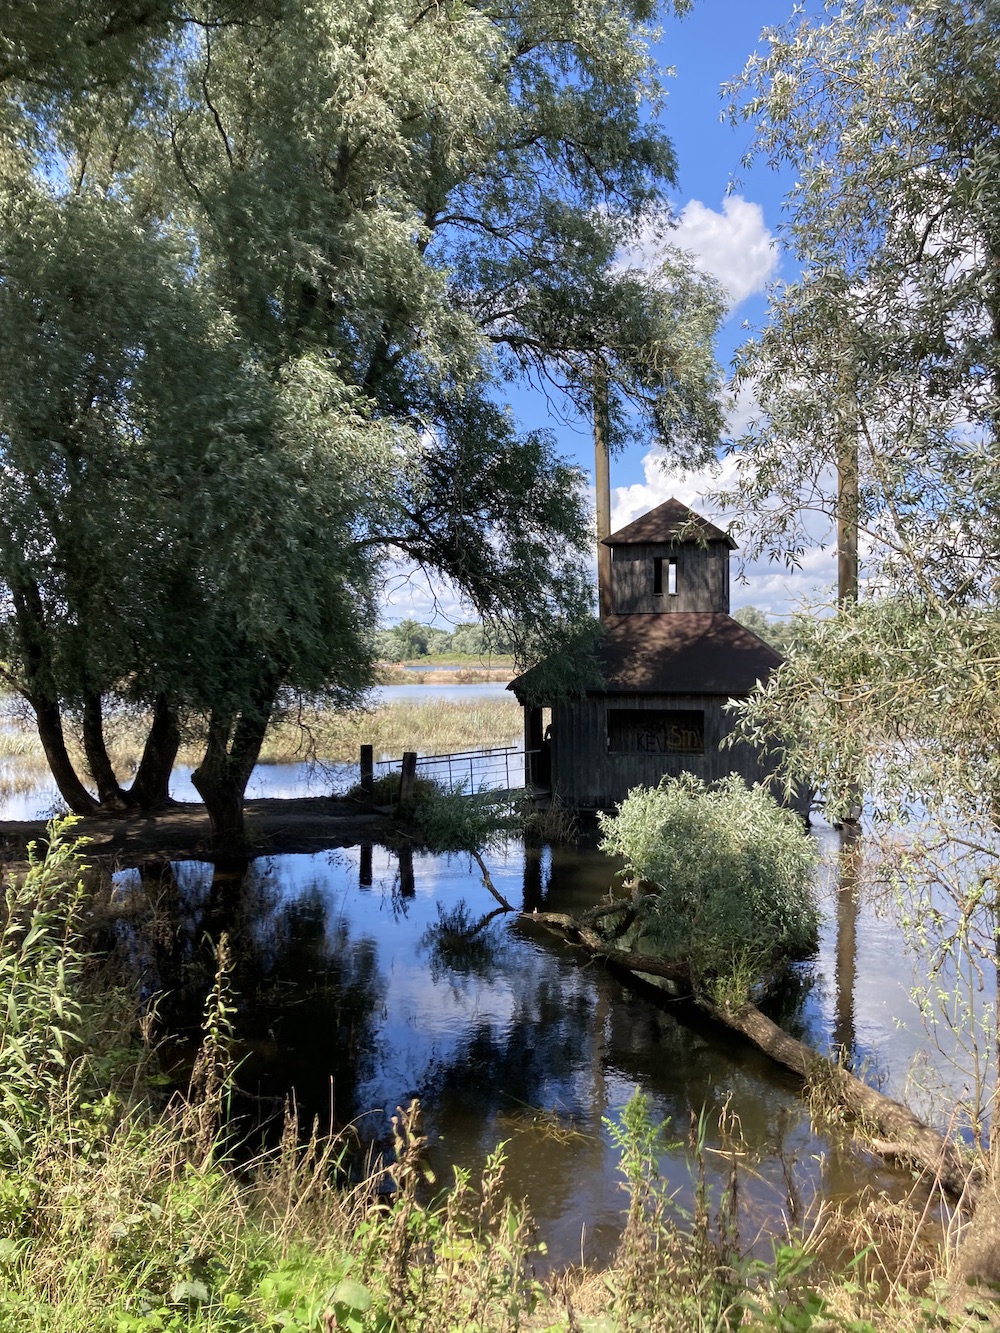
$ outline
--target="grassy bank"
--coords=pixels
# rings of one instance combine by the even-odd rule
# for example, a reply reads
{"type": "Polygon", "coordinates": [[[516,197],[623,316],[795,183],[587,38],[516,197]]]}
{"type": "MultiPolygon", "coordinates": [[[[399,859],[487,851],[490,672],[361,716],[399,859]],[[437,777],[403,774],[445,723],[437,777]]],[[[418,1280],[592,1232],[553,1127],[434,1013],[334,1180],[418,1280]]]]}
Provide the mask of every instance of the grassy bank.
{"type": "MultiPolygon", "coordinates": [[[[361,743],[373,744],[376,755],[398,756],[408,748],[431,754],[507,745],[520,736],[523,714],[513,697],[472,697],[467,701],[450,699],[427,702],[402,700],[381,704],[368,712],[343,713],[313,709],[290,712],[278,718],[269,729],[260,755],[263,763],[294,763],[309,759],[334,763],[356,761],[361,743]]],[[[15,722],[11,730],[0,731],[0,800],[7,791],[30,790],[48,771],[37,733],[26,723],[15,722]]],[[[120,716],[109,720],[105,731],[113,763],[123,780],[135,771],[146,734],[143,718],[120,716]]],[[[189,734],[178,756],[179,763],[195,766],[202,756],[199,738],[189,734]]],[[[85,771],[79,739],[70,735],[70,747],[80,771],[85,771]]]]}
{"type": "MultiPolygon", "coordinates": [[[[94,966],[85,932],[95,903],[77,885],[79,866],[73,850],[57,840],[19,888],[8,885],[0,966],[0,1218],[0,1329],[44,1333],[139,1333],[146,1330],[392,1333],[544,1333],[730,1333],[738,1328],[780,1332],[949,1328],[928,1284],[941,1272],[939,1247],[919,1211],[873,1204],[869,1214],[792,1225],[763,1258],[753,1258],[738,1226],[742,1166],[738,1143],[733,1143],[729,1188],[713,1197],[702,1183],[691,1215],[680,1215],[655,1173],[662,1133],[637,1095],[610,1131],[620,1153],[625,1227],[617,1261],[606,1271],[573,1270],[539,1282],[531,1272],[538,1244],[523,1209],[505,1196],[502,1152],[491,1156],[479,1181],[428,1182],[415,1106],[396,1114],[390,1172],[347,1184],[341,1165],[349,1140],[310,1140],[290,1118],[278,1149],[235,1167],[226,1128],[234,1008],[224,940],[218,947],[218,974],[206,1007],[203,1043],[188,1096],[162,1104],[149,1023],[138,1023],[126,977],[110,978],[94,966]]],[[[704,1157],[697,1132],[690,1150],[695,1180],[704,1157]]]]}

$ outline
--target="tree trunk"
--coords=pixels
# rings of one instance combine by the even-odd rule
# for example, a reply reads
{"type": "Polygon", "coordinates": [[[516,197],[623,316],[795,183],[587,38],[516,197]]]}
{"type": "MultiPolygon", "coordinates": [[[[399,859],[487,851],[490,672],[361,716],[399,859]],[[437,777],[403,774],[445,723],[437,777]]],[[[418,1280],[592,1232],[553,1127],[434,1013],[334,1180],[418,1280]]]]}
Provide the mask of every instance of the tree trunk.
{"type": "MultiPolygon", "coordinates": [[[[909,1160],[930,1173],[949,1194],[974,1204],[982,1184],[955,1146],[897,1102],[881,1094],[837,1064],[787,1034],[750,1003],[735,1012],[724,1011],[692,995],[693,1002],[713,1020],[744,1036],[771,1058],[807,1081],[827,1087],[833,1097],[869,1128],[868,1147],[882,1155],[909,1160]]],[[[664,962],[657,958],[614,948],[586,923],[596,915],[591,911],[581,921],[565,914],[541,912],[523,918],[566,935],[609,964],[637,973],[668,978],[690,994],[690,975],[686,966],[664,962]]],[[[612,911],[627,905],[614,904],[612,911]]]]}
{"type": "Polygon", "coordinates": [[[102,807],[121,810],[127,806],[126,796],[118,782],[107,751],[103,728],[102,701],[99,693],[88,693],[85,699],[82,719],[84,748],[91,775],[97,787],[98,797],[102,807]]]}
{"type": "Polygon", "coordinates": [[[257,760],[277,693],[276,687],[261,687],[256,699],[237,715],[212,713],[205,754],[197,769],[192,774],[192,782],[204,801],[216,843],[226,850],[235,850],[245,842],[243,802],[246,784],[257,760]]]}
{"type": "Polygon", "coordinates": [[[595,449],[595,470],[599,617],[603,620],[613,614],[611,549],[603,543],[610,534],[610,467],[607,369],[599,355],[595,360],[593,383],[593,429],[595,449]]]}
{"type": "Polygon", "coordinates": [[[177,715],[166,695],[160,694],[155,700],[153,718],[136,775],[127,794],[128,803],[146,811],[169,802],[169,781],[180,743],[180,731],[177,715]]]}
{"type": "Polygon", "coordinates": [[[92,815],[98,808],[98,803],[77,776],[66,747],[56,687],[52,673],[44,605],[37,583],[30,579],[10,585],[15,611],[15,628],[23,658],[26,686],[24,693],[35,713],[39,737],[51,772],[61,796],[73,814],[92,815]]]}
{"type": "Polygon", "coordinates": [[[76,773],[66,747],[58,701],[43,697],[29,696],[29,701],[35,713],[39,737],[51,772],[61,796],[73,814],[88,815],[96,813],[99,808],[98,802],[84,786],[76,773]]]}

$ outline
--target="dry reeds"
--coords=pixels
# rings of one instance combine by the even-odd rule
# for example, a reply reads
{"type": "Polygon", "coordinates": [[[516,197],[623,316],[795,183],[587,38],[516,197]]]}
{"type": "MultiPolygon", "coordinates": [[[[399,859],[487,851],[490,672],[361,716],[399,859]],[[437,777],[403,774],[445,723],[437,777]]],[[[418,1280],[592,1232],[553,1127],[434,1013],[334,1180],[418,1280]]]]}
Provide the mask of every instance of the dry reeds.
{"type": "MultiPolygon", "coordinates": [[[[278,717],[267,731],[259,762],[270,764],[308,762],[344,763],[357,760],[360,744],[372,744],[377,756],[395,757],[408,749],[430,754],[506,746],[518,739],[522,723],[520,709],[513,697],[474,696],[468,700],[445,699],[429,701],[397,700],[380,704],[369,711],[340,712],[317,708],[289,710],[278,717]]],[[[0,800],[6,792],[28,791],[48,772],[39,737],[25,720],[9,718],[6,729],[0,731],[0,800]]],[[[127,782],[138,766],[148,725],[144,715],[125,712],[109,716],[105,729],[109,755],[121,781],[127,782]]],[[[202,746],[196,727],[191,723],[177,757],[178,763],[194,767],[201,760],[202,746]]],[[[69,750],[80,771],[86,771],[81,743],[68,728],[69,750]]]]}

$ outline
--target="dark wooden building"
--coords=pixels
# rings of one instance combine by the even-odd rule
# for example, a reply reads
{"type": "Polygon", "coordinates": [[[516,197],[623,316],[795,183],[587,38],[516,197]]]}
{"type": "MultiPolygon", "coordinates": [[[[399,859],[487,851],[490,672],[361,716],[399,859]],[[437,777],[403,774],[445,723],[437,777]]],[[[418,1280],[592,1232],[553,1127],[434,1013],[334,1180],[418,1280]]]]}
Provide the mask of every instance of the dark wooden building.
{"type": "Polygon", "coordinates": [[[729,615],[731,537],[673,498],[604,539],[611,550],[611,613],[603,621],[605,632],[598,654],[604,683],[577,698],[530,701],[530,671],[515,679],[509,687],[525,708],[525,749],[539,752],[530,769],[533,782],[579,810],[611,809],[635,786],[655,786],[662,776],[689,771],[709,782],[736,771],[749,782],[764,780],[770,774],[760,755],[748,745],[719,749],[734,723],[725,707],[729,700],[745,696],[783,660],[776,651],[729,615]]]}

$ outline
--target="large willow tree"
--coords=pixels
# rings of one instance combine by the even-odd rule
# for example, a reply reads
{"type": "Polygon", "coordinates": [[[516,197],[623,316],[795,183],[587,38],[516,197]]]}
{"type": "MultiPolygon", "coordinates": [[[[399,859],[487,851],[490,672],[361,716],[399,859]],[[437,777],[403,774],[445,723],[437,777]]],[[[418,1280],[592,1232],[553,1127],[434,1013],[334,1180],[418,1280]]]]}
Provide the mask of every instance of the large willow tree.
{"type": "Polygon", "coordinates": [[[794,560],[816,540],[817,526],[845,519],[859,531],[863,578],[860,602],[845,599],[834,614],[803,619],[790,658],[743,710],[743,734],[772,747],[788,779],[819,785],[836,815],[863,790],[875,872],[903,901],[902,919],[927,967],[927,1018],[943,1007],[951,1055],[967,1080],[962,1108],[941,1118],[966,1126],[977,1143],[996,1114],[997,871],[1000,855],[1000,436],[1000,6],[993,0],[844,0],[771,35],[770,51],[748,69],[739,95],[741,108],[757,125],[758,149],[793,172],[785,240],[802,276],[773,293],[767,327],[743,353],[741,372],[754,387],[762,409],[758,425],[741,443],[743,482],[736,496],[760,545],[794,560]],[[847,467],[854,475],[848,514],[837,478],[847,467]]]}
{"type": "Polygon", "coordinates": [[[756,123],[759,151],[795,172],[784,238],[802,277],[774,291],[765,330],[742,353],[740,370],[761,403],[760,421],[741,443],[742,485],[734,498],[743,507],[750,540],[793,561],[844,513],[835,478],[847,457],[859,484],[847,518],[858,526],[863,557],[863,605],[803,625],[803,650],[754,705],[754,721],[782,741],[789,769],[824,786],[832,802],[847,801],[856,775],[879,809],[892,817],[917,800],[992,820],[1000,787],[996,737],[996,629],[1000,580],[1000,103],[995,74],[1000,58],[1000,5],[966,0],[848,0],[815,18],[801,18],[771,36],[770,53],[750,65],[741,88],[741,110],[756,123]]]}
{"type": "Polygon", "coordinates": [[[60,790],[73,809],[154,802],[164,795],[181,717],[202,728],[207,749],[194,778],[219,834],[239,833],[243,791],[273,709],[294,690],[353,701],[370,679],[375,598],[386,559],[406,557],[452,581],[486,620],[529,652],[544,626],[576,624],[589,609],[581,558],[587,540],[580,482],[543,433],[526,433],[500,404],[505,378],[529,376],[586,407],[596,366],[608,377],[614,430],[647,434],[694,460],[711,448],[720,427],[711,339],[720,310],[714,290],[679,260],[652,278],[618,270],[614,256],[652,211],[661,209],[675,169],[670,145],[655,126],[659,95],[642,25],[653,17],[643,0],[564,6],[545,0],[500,5],[294,2],[105,5],[98,1],[28,10],[0,37],[0,273],[0,434],[2,645],[7,680],[31,702],[60,790]],[[115,696],[149,709],[153,721],[142,767],[127,792],[107,761],[102,712],[115,696]],[[62,729],[67,709],[81,727],[92,784],[74,772],[62,729]]]}

